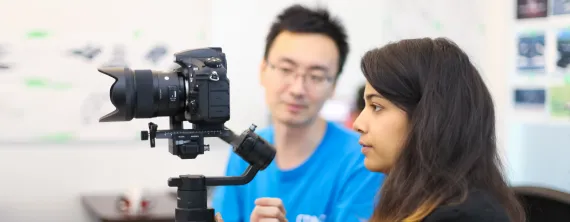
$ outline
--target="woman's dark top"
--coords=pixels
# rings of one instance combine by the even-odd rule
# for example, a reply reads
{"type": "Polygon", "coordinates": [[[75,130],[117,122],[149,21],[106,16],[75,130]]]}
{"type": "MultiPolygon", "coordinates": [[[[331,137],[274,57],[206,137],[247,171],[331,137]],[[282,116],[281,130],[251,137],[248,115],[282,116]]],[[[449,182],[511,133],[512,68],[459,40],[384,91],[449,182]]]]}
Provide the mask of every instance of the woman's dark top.
{"type": "Polygon", "coordinates": [[[491,196],[486,192],[478,190],[475,190],[470,193],[465,201],[457,205],[441,206],[437,208],[422,221],[424,222],[510,222],[506,211],[500,204],[497,199],[491,196]]]}

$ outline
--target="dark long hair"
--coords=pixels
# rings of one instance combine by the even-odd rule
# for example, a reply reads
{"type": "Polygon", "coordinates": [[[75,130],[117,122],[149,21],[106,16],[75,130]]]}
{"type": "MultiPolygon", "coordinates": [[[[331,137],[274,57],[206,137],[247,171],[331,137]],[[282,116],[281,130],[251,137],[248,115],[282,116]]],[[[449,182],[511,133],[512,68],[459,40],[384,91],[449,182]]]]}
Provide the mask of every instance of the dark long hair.
{"type": "Polygon", "coordinates": [[[381,198],[370,221],[420,221],[439,206],[462,202],[471,189],[481,189],[493,196],[503,205],[512,221],[524,221],[524,211],[514,194],[508,186],[504,178],[496,143],[494,106],[490,93],[480,75],[465,53],[452,41],[442,38],[432,38],[402,40],[368,52],[362,58],[361,67],[366,79],[376,91],[406,112],[410,121],[410,130],[407,141],[395,165],[389,173],[381,189],[381,198]]]}

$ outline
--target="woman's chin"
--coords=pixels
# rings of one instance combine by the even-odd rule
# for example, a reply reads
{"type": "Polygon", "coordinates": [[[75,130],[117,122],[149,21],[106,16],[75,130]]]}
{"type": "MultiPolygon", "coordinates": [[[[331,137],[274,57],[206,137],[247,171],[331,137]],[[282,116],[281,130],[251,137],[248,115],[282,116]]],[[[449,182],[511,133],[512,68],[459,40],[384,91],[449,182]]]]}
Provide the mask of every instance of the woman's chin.
{"type": "Polygon", "coordinates": [[[375,172],[383,172],[383,168],[381,164],[378,164],[378,162],[370,159],[371,158],[366,157],[364,161],[364,164],[366,168],[370,171],[375,172]]]}

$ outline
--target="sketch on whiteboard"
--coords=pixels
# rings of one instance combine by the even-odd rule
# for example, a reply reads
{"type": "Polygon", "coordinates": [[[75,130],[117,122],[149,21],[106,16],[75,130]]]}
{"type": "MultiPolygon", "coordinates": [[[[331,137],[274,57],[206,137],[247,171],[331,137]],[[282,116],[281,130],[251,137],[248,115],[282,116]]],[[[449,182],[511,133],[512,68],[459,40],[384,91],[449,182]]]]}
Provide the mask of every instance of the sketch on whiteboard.
{"type": "MultiPolygon", "coordinates": [[[[151,68],[156,69],[173,63],[167,59],[176,51],[197,47],[206,47],[209,43],[209,39],[201,39],[196,30],[210,31],[211,21],[211,1],[193,1],[175,0],[177,7],[172,8],[172,4],[165,4],[153,1],[122,0],[124,1],[97,1],[90,4],[74,4],[73,7],[44,9],[54,4],[35,0],[37,7],[30,8],[24,4],[14,4],[10,10],[29,12],[25,14],[20,13],[10,14],[8,20],[27,21],[30,14],[42,19],[43,24],[50,24],[49,29],[36,31],[42,24],[35,22],[25,22],[20,25],[3,27],[3,37],[0,41],[0,73],[3,86],[0,90],[0,114],[5,117],[0,122],[11,127],[0,130],[0,143],[79,142],[87,144],[98,141],[125,142],[134,142],[136,134],[148,127],[148,119],[133,119],[132,121],[108,124],[97,122],[100,117],[115,109],[108,96],[108,90],[114,79],[99,73],[96,68],[105,67],[132,67],[142,69],[151,68]],[[180,19],[189,7],[202,9],[194,12],[192,29],[181,29],[177,26],[165,25],[180,19]],[[120,15],[124,18],[119,24],[114,16],[99,16],[101,10],[110,15],[120,15]],[[14,73],[16,67],[18,75],[5,75],[9,72],[14,73]],[[133,30],[137,30],[137,38],[133,39],[133,30]],[[137,10],[130,10],[133,4],[137,4],[137,10]],[[23,103],[22,98],[35,98],[23,103]],[[9,93],[19,96],[1,96],[9,93]],[[149,13],[156,16],[140,16],[149,13]],[[140,35],[140,30],[144,30],[144,35],[140,35]],[[23,66],[18,64],[33,64],[23,66]],[[113,7],[108,7],[111,2],[113,7]]],[[[168,126],[168,118],[151,120],[159,125],[168,126]]]]}
{"type": "Polygon", "coordinates": [[[126,49],[124,45],[120,44],[116,44],[113,48],[112,52],[112,56],[110,60],[103,65],[103,67],[128,67],[128,64],[126,60],[126,49]]]}
{"type": "Polygon", "coordinates": [[[82,103],[80,107],[81,119],[82,125],[86,126],[98,122],[98,118],[102,116],[102,108],[104,104],[108,102],[110,96],[106,93],[101,93],[95,92],[89,94],[82,103]]]}
{"type": "Polygon", "coordinates": [[[0,46],[0,71],[2,70],[6,70],[11,68],[11,67],[5,60],[5,56],[8,54],[6,48],[5,50],[5,46],[1,45],[0,46]]]}
{"type": "Polygon", "coordinates": [[[91,44],[88,44],[80,48],[72,49],[71,52],[72,55],[80,57],[90,61],[94,60],[97,56],[101,54],[102,50],[102,47],[100,46],[95,46],[91,44]]]}
{"type": "Polygon", "coordinates": [[[428,1],[385,1],[386,7],[390,9],[385,11],[382,27],[383,39],[387,42],[397,41],[402,39],[430,37],[432,38],[441,37],[449,38],[455,42],[470,55],[475,64],[479,64],[483,59],[487,52],[483,51],[486,47],[484,28],[482,24],[485,15],[484,10],[485,6],[483,2],[479,1],[436,0],[435,0],[428,1]]]}
{"type": "Polygon", "coordinates": [[[149,50],[145,57],[146,60],[151,62],[154,64],[156,64],[160,62],[162,58],[163,58],[167,55],[168,51],[166,46],[162,45],[158,45],[149,50]]]}

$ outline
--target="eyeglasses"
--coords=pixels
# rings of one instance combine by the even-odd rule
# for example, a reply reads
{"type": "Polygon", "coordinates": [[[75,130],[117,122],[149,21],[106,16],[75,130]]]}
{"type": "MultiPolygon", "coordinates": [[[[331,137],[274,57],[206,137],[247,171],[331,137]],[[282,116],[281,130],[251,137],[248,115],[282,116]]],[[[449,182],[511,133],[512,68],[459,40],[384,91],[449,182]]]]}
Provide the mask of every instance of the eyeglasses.
{"type": "Polygon", "coordinates": [[[313,70],[308,73],[303,74],[299,74],[299,71],[294,67],[290,65],[275,65],[267,61],[268,66],[274,71],[276,75],[279,79],[280,83],[290,85],[296,80],[297,76],[301,76],[304,84],[311,89],[323,89],[331,86],[334,80],[334,78],[327,75],[327,73],[323,70],[313,70]]]}

